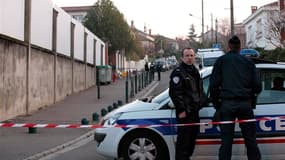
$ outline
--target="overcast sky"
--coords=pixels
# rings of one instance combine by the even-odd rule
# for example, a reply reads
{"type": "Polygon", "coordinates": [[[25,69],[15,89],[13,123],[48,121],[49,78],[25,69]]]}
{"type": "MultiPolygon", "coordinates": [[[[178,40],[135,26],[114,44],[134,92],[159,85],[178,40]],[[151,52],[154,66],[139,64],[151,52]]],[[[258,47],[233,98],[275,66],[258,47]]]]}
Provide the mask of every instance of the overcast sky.
{"type": "MultiPolygon", "coordinates": [[[[201,31],[201,16],[202,18],[201,6],[202,0],[112,0],[119,10],[121,12],[124,14],[125,18],[130,25],[132,19],[137,29],[143,30],[145,24],[148,29],[152,29],[152,34],[159,34],[173,38],[180,36],[187,36],[189,31],[190,26],[192,23],[196,27],[197,33],[201,31]],[[190,12],[193,16],[189,16],[190,12]]],[[[211,28],[211,13],[213,14],[213,18],[222,19],[230,17],[230,0],[204,0],[204,17],[205,28],[207,25],[211,28]]],[[[251,6],[261,6],[275,1],[273,0],[234,0],[234,9],[235,23],[241,22],[251,14],[251,6]]],[[[93,5],[97,0],[51,0],[58,6],[76,6],[93,5]]],[[[204,30],[206,31],[206,27],[204,30]]]]}

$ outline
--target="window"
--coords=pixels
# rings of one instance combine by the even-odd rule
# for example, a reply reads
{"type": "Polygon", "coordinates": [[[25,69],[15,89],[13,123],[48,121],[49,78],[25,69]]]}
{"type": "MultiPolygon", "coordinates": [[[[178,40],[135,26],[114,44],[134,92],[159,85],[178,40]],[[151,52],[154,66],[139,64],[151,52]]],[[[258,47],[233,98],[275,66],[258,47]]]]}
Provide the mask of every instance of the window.
{"type": "Polygon", "coordinates": [[[208,76],[204,78],[203,81],[203,88],[205,93],[208,94],[209,94],[208,91],[209,93],[209,88],[210,76],[208,76]]]}
{"type": "Polygon", "coordinates": [[[262,36],[262,21],[260,18],[258,21],[257,19],[256,26],[256,39],[260,39],[262,36]]]}
{"type": "Polygon", "coordinates": [[[72,17],[77,20],[77,21],[82,22],[83,18],[84,18],[83,15],[73,15],[72,17]]]}
{"type": "Polygon", "coordinates": [[[260,104],[282,103],[285,103],[285,92],[284,87],[285,71],[283,70],[264,70],[262,71],[261,72],[262,90],[262,91],[258,96],[257,103],[260,104]],[[277,88],[276,87],[276,79],[283,80],[278,82],[277,83],[277,84],[282,85],[277,88]]]}

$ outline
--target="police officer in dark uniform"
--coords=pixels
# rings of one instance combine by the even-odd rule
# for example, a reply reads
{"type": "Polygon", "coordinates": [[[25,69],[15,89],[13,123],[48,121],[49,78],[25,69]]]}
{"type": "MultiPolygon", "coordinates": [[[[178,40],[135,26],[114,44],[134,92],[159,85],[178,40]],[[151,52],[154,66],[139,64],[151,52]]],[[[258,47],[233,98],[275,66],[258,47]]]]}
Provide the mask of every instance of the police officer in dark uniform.
{"type": "Polygon", "coordinates": [[[158,81],[162,80],[161,79],[161,76],[162,64],[158,63],[156,66],[156,70],[158,75],[158,81]]]}
{"type": "MultiPolygon", "coordinates": [[[[205,101],[205,95],[203,91],[203,87],[202,80],[198,71],[194,65],[195,57],[195,53],[192,48],[185,48],[182,52],[182,62],[172,73],[170,77],[170,81],[169,94],[176,108],[176,119],[178,124],[196,123],[200,122],[199,111],[202,105],[205,101]]],[[[194,151],[196,138],[199,131],[199,125],[195,125],[193,126],[179,126],[177,129],[177,134],[176,151],[175,160],[188,160],[192,155],[194,151]]]]}
{"type": "MultiPolygon", "coordinates": [[[[210,80],[210,92],[213,102],[214,107],[220,112],[220,121],[232,121],[238,118],[239,120],[244,119],[250,119],[254,118],[253,108],[255,107],[254,101],[257,94],[261,92],[261,83],[257,73],[256,68],[253,62],[249,59],[239,54],[240,50],[240,41],[237,36],[233,36],[228,43],[230,51],[224,55],[219,58],[214,65],[214,66],[210,80]]],[[[260,160],[261,156],[256,140],[256,126],[255,122],[250,122],[246,123],[240,123],[241,132],[244,139],[247,150],[247,156],[249,160],[260,160]]],[[[220,124],[221,136],[222,143],[219,151],[219,160],[230,160],[232,155],[232,148],[234,133],[235,124],[220,124]]]]}

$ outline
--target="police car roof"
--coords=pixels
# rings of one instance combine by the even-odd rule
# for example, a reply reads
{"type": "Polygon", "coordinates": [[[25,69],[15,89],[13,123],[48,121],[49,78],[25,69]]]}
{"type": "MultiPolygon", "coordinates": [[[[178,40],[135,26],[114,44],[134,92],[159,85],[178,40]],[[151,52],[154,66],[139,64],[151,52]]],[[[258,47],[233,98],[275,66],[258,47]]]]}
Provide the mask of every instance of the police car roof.
{"type": "Polygon", "coordinates": [[[208,50],[206,51],[202,50],[204,51],[199,51],[199,48],[197,54],[203,57],[204,58],[221,57],[220,56],[224,55],[224,52],[221,50],[208,50]]]}
{"type": "Polygon", "coordinates": [[[207,52],[216,51],[220,51],[220,49],[218,48],[206,48],[202,49],[198,49],[198,52],[207,52]]]}
{"type": "Polygon", "coordinates": [[[263,63],[259,63],[261,64],[256,64],[256,67],[259,68],[276,69],[285,69],[285,65],[283,64],[277,64],[263,63]]]}

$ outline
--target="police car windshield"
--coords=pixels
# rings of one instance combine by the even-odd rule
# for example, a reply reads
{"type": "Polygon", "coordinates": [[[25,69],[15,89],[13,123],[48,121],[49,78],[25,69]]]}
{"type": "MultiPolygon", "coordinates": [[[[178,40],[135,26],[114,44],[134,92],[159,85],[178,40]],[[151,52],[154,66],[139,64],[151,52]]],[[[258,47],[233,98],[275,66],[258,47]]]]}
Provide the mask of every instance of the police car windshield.
{"type": "Polygon", "coordinates": [[[169,98],[169,94],[168,93],[169,89],[167,89],[155,97],[153,98],[151,102],[154,103],[158,103],[159,104],[163,102],[168,98],[169,98]]]}

